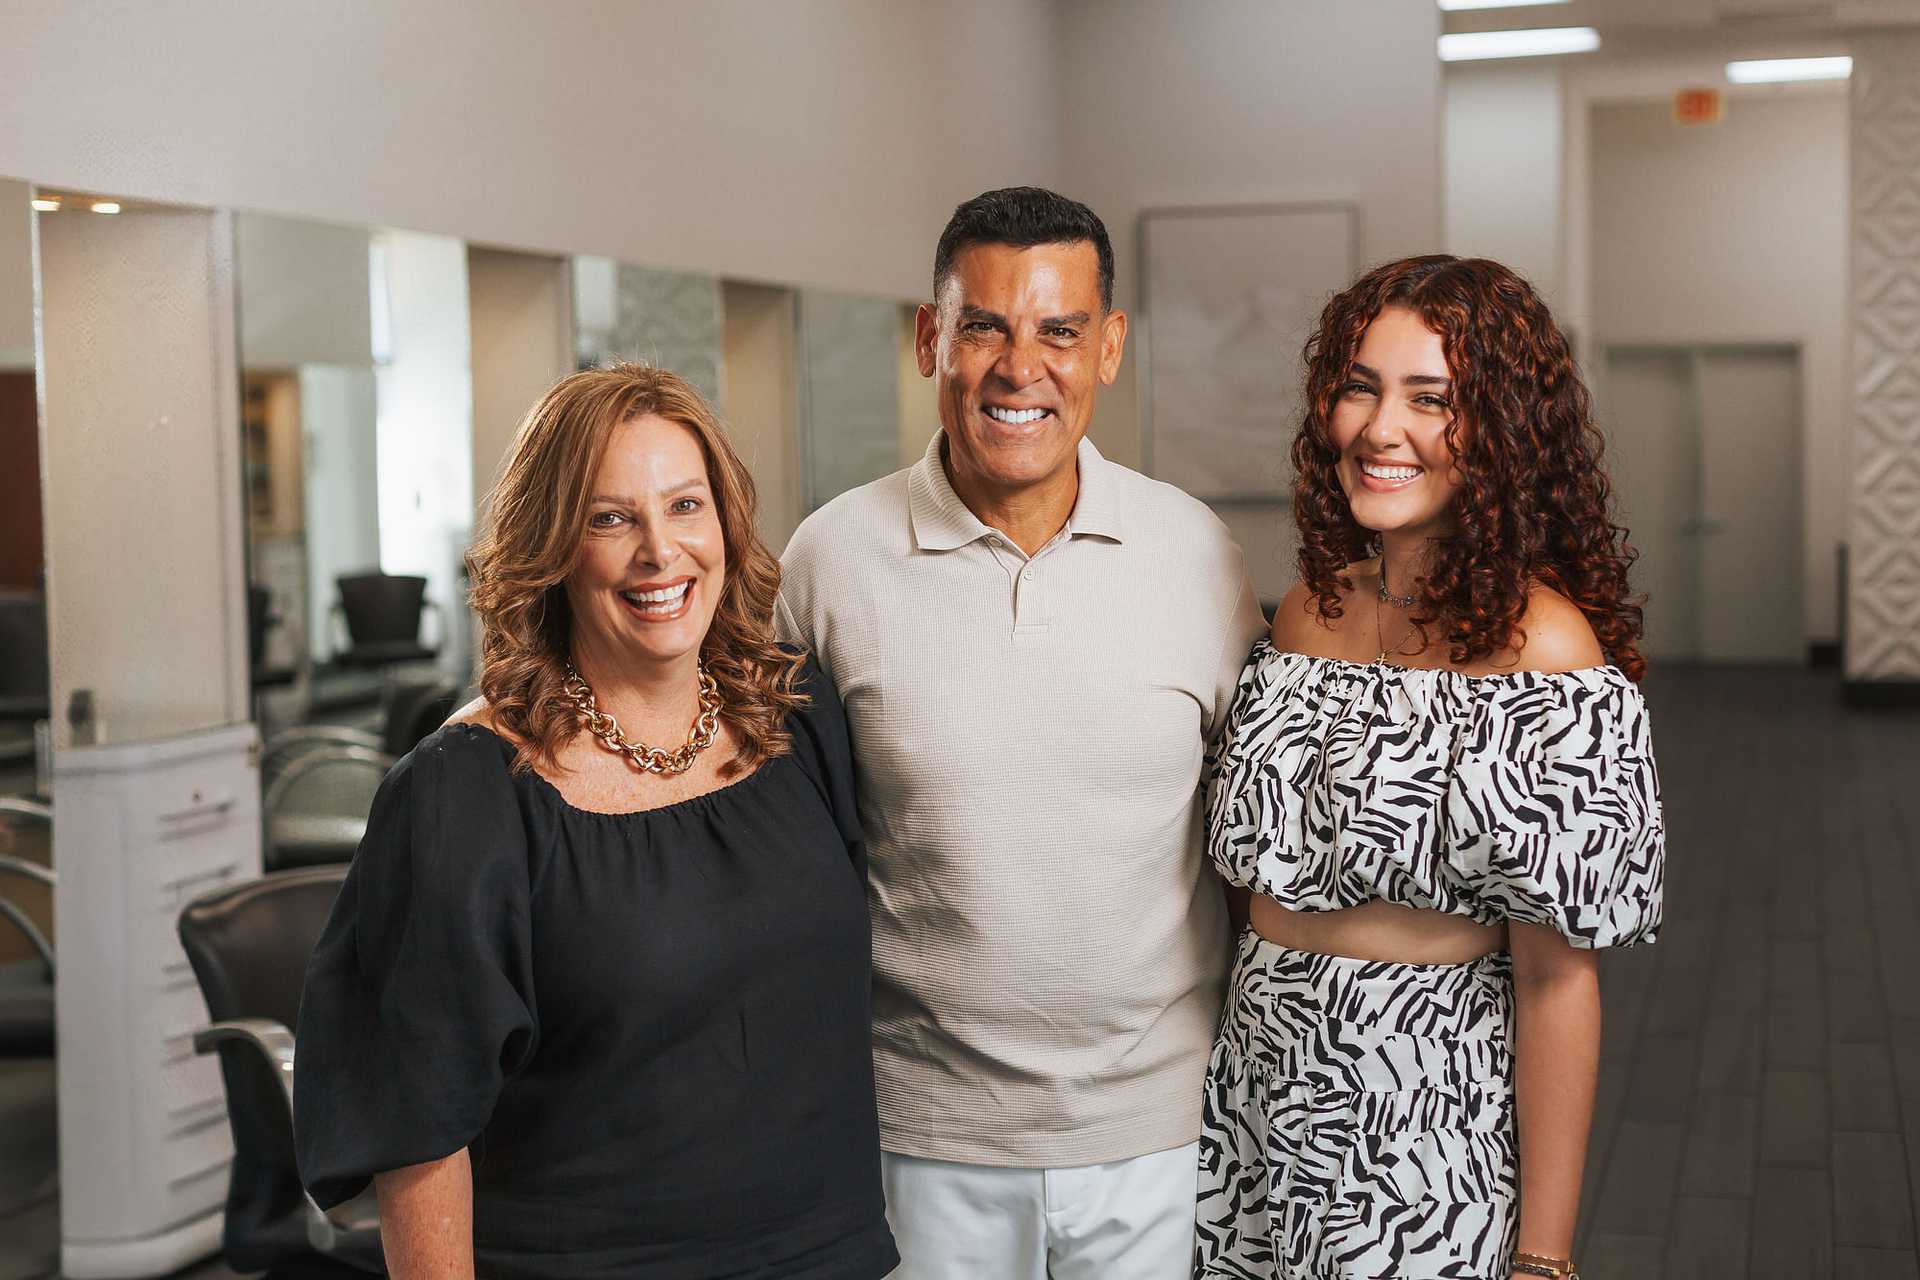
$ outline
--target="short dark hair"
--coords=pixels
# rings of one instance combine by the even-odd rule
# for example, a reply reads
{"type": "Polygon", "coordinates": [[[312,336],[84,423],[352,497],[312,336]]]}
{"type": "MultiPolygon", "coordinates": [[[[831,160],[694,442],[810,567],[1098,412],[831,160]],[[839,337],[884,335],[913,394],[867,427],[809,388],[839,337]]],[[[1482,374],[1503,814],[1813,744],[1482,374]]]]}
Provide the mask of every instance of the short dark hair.
{"type": "Polygon", "coordinates": [[[986,192],[958,205],[939,239],[934,266],[934,294],[936,302],[961,250],[976,244],[1001,244],[1024,248],[1045,244],[1091,242],[1097,254],[1102,307],[1111,310],[1113,297],[1114,255],[1104,223],[1088,206],[1046,189],[1023,185],[986,192]]]}

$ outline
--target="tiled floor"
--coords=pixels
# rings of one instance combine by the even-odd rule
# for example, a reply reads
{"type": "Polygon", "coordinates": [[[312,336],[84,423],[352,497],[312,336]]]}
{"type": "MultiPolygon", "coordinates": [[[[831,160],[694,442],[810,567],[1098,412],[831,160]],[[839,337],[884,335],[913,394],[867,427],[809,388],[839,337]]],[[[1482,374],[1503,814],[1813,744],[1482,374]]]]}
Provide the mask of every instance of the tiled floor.
{"type": "Polygon", "coordinates": [[[1589,1280],[1711,1280],[1716,1277],[1794,1280],[1915,1277],[1920,1190],[1920,712],[1843,712],[1831,674],[1694,669],[1658,672],[1647,681],[1669,831],[1668,921],[1657,946],[1604,955],[1605,1046],[1578,1257],[1589,1280]]]}
{"type": "MultiPolygon", "coordinates": [[[[1917,1280],[1915,1222],[1920,1213],[1920,712],[1843,712],[1831,673],[1674,669],[1648,679],[1669,829],[1668,919],[1659,945],[1604,955],[1605,1047],[1578,1256],[1587,1280],[1917,1280]]],[[[42,1064],[0,1064],[0,1280],[49,1276],[57,1256],[57,1204],[44,1180],[51,1162],[51,1075],[42,1064]]],[[[214,1263],[190,1273],[197,1280],[231,1274],[214,1263]]]]}

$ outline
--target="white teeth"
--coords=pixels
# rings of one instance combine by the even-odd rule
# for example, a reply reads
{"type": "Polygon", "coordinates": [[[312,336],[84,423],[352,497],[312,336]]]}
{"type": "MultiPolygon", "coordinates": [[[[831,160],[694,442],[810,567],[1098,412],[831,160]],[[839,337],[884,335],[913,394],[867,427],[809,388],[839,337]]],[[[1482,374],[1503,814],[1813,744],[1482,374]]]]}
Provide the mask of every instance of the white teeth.
{"type": "Polygon", "coordinates": [[[984,411],[995,420],[1008,425],[1021,425],[1035,421],[1047,415],[1049,411],[1042,409],[1012,410],[989,406],[984,411]]]}
{"type": "Polygon", "coordinates": [[[640,604],[662,604],[678,602],[687,592],[693,584],[689,580],[676,587],[650,591],[631,591],[623,593],[628,600],[640,604]]]}
{"type": "Polygon", "coordinates": [[[1422,472],[1418,467],[1392,466],[1384,466],[1375,464],[1361,463],[1361,469],[1366,475],[1376,478],[1393,481],[1416,479],[1422,472]]]}

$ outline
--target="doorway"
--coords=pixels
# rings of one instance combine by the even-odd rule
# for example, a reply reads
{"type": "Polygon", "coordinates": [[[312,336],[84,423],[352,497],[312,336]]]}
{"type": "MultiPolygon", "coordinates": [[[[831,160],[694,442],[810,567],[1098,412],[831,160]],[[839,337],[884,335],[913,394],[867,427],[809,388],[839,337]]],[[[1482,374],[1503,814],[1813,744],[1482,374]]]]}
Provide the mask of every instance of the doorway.
{"type": "Polygon", "coordinates": [[[1671,346],[1610,345],[1605,348],[1599,419],[1607,440],[1621,521],[1642,555],[1634,570],[1635,588],[1647,596],[1645,651],[1655,659],[1712,663],[1802,664],[1806,661],[1800,350],[1791,344],[1671,346]]]}

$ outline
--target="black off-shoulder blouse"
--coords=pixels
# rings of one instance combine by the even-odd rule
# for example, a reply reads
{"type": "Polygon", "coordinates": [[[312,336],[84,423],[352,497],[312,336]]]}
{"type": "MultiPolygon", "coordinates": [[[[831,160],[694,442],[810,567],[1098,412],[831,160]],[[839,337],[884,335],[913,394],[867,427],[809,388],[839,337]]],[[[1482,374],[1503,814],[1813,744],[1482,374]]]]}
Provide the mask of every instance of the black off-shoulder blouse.
{"type": "Polygon", "coordinates": [[[573,808],[540,776],[511,772],[512,746],[477,725],[446,726],[395,765],[376,797],[367,832],[308,969],[297,1034],[296,1147],[302,1178],[323,1206],[358,1193],[376,1172],[472,1151],[476,1262],[480,1277],[766,1277],[859,1280],[885,1275],[898,1261],[884,1215],[870,1052],[870,944],[862,844],[844,719],[831,683],[807,665],[808,708],[788,719],[795,749],[732,785],[666,808],[613,816],[573,808]]]}

